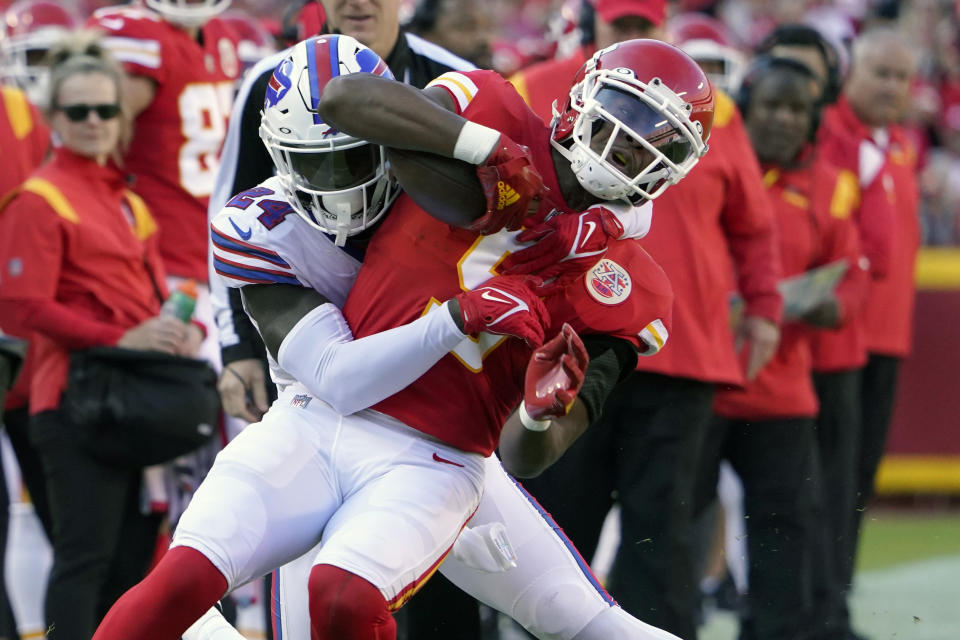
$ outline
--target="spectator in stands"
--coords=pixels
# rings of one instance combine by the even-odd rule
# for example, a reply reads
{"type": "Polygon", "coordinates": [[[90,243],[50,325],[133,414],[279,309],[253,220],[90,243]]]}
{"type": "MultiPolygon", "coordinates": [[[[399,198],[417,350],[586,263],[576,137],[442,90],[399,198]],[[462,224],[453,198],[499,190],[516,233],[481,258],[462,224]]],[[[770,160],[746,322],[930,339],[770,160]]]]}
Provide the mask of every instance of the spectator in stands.
{"type": "Polygon", "coordinates": [[[861,264],[857,229],[850,216],[857,202],[847,197],[849,179],[818,156],[812,143],[821,107],[819,82],[813,72],[794,59],[758,57],[739,92],[746,129],[762,166],[776,222],[782,276],[791,277],[841,260],[847,264],[846,272],[836,289],[825,293],[819,305],[801,310],[788,296],[782,338],[773,361],[741,389],[721,387],[714,404],[715,419],[707,433],[698,479],[694,508],[697,513],[710,502],[716,486],[720,460],[728,459],[743,483],[749,582],[748,600],[741,614],[741,637],[771,640],[804,639],[816,622],[806,615],[812,605],[809,549],[816,527],[813,510],[816,441],[814,431],[817,403],[810,372],[809,326],[833,328],[858,311],[866,293],[867,273],[861,264]]]}
{"type": "Polygon", "coordinates": [[[844,88],[843,99],[838,106],[838,116],[850,131],[860,139],[872,141],[885,153],[886,165],[884,179],[889,185],[894,211],[891,252],[886,277],[873,283],[864,312],[864,333],[867,362],[862,371],[860,398],[861,426],[857,461],[849,484],[831,488],[831,496],[840,491],[852,491],[854,505],[847,515],[850,531],[843,558],[843,584],[848,587],[852,580],[858,535],[863,511],[874,492],[874,478],[884,450],[896,393],[898,369],[903,358],[910,355],[915,289],[914,272],[919,240],[917,209],[916,150],[900,123],[906,111],[915,68],[912,50],[897,32],[883,27],[861,34],[854,43],[851,72],[844,88]]]}
{"type": "Polygon", "coordinates": [[[98,344],[193,354],[200,340],[200,330],[168,317],[158,318],[164,271],[156,247],[156,224],[140,198],[126,189],[127,179],[116,164],[130,122],[122,110],[122,71],[90,36],[78,36],[52,55],[48,118],[59,142],[51,160],[34,172],[0,214],[0,315],[13,333],[30,334],[36,345],[30,393],[31,437],[40,454],[53,518],[54,563],[46,597],[46,616],[51,638],[88,638],[113,600],[145,574],[155,546],[160,517],[140,513],[140,470],[106,466],[80,445],[68,417],[58,409],[72,351],[98,344]]]}
{"type": "Polygon", "coordinates": [[[487,9],[483,4],[467,0],[420,0],[412,19],[404,26],[411,32],[471,62],[479,68],[492,69],[491,43],[492,27],[487,9]]]}
{"type": "MultiPolygon", "coordinates": [[[[776,350],[781,302],[775,287],[779,272],[772,221],[759,169],[735,105],[728,95],[715,91],[716,107],[709,152],[683,182],[666,191],[654,204],[656,222],[642,243],[668,275],[676,294],[674,309],[675,330],[669,347],[653,358],[641,359],[636,373],[620,383],[608,399],[601,422],[579,439],[560,461],[538,478],[525,484],[564,529],[584,556],[590,559],[596,548],[601,526],[616,491],[621,509],[621,542],[609,580],[610,592],[630,614],[684,638],[695,637],[699,584],[694,574],[691,524],[693,487],[702,439],[710,421],[715,384],[737,384],[754,377],[776,350]],[[745,318],[735,337],[728,322],[730,303],[726,292],[739,288],[746,302],[745,318]],[[738,360],[734,345],[742,345],[743,365],[738,360]]],[[[630,29],[647,25],[646,37],[657,36],[665,14],[664,3],[655,0],[622,2],[598,1],[596,8],[596,47],[608,46],[630,29]]],[[[525,77],[531,96],[540,82],[560,80],[532,72],[525,77]]]]}

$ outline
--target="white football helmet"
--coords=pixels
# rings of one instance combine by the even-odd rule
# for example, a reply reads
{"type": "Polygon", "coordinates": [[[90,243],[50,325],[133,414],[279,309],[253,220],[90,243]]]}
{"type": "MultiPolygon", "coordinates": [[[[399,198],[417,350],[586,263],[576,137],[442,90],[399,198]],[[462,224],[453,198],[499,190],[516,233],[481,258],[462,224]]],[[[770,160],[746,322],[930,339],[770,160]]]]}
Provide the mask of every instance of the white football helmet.
{"type": "Polygon", "coordinates": [[[397,188],[386,172],[385,152],[382,147],[342,133],[323,121],[317,112],[317,105],[327,82],[338,75],[365,72],[393,79],[392,74],[384,61],[374,52],[351,37],[342,35],[324,35],[308,39],[294,46],[275,70],[268,83],[260,130],[260,135],[272,159],[291,206],[312,226],[335,237],[336,244],[342,246],[348,237],[372,226],[382,215],[397,194],[397,188]]]}
{"type": "Polygon", "coordinates": [[[204,24],[210,19],[227,9],[233,0],[144,0],[146,6],[162,15],[166,21],[186,27],[198,27],[204,24]]]}

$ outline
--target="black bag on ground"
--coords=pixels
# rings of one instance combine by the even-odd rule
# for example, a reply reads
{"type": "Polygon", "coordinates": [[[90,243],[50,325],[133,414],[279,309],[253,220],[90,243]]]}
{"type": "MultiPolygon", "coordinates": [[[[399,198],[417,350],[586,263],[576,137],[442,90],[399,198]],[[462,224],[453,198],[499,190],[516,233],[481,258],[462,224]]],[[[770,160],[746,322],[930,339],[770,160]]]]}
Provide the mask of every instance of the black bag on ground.
{"type": "Polygon", "coordinates": [[[61,408],[67,418],[78,431],[81,442],[90,454],[112,464],[139,467],[165,462],[192,451],[209,441],[216,434],[220,406],[216,374],[206,361],[156,352],[110,347],[97,347],[72,353],[67,386],[61,408]]]}

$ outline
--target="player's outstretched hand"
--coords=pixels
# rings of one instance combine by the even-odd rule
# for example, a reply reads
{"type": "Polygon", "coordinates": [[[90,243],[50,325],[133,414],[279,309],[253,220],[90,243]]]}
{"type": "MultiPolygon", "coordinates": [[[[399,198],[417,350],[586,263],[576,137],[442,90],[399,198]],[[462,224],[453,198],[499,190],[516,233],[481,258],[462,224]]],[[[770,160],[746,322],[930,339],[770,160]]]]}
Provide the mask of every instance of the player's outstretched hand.
{"type": "Polygon", "coordinates": [[[521,419],[528,429],[543,430],[547,428],[552,418],[565,416],[573,404],[584,380],[584,375],[589,359],[587,352],[579,336],[569,324],[564,323],[561,332],[533,353],[526,369],[523,402],[520,409],[521,419]]]}
{"type": "Polygon", "coordinates": [[[543,344],[545,329],[550,323],[548,312],[535,291],[543,282],[538,278],[525,275],[521,276],[498,276],[487,281],[471,291],[460,294],[455,299],[459,305],[463,333],[473,335],[483,332],[517,337],[525,341],[530,347],[535,348],[543,344]]]}
{"type": "Polygon", "coordinates": [[[534,227],[521,232],[516,239],[522,242],[536,242],[532,245],[508,256],[500,266],[505,274],[536,274],[548,282],[540,289],[540,294],[545,296],[556,292],[580,276],[600,260],[606,252],[610,241],[622,237],[624,228],[614,213],[602,205],[595,205],[580,213],[562,213],[554,216],[534,227]]]}
{"type": "Polygon", "coordinates": [[[531,201],[544,195],[545,189],[542,178],[533,165],[528,148],[518,144],[502,133],[499,142],[485,162],[477,167],[477,174],[484,192],[487,206],[485,214],[473,222],[469,229],[485,235],[494,233],[504,228],[511,230],[519,229],[523,220],[528,217],[531,201]]]}

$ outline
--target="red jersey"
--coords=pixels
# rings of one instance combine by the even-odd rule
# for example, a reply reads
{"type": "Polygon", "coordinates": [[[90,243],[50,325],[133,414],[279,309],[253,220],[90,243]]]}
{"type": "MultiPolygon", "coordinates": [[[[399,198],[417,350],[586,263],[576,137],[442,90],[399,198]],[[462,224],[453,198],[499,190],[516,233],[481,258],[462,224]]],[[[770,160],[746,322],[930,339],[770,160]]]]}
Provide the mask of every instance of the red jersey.
{"type": "Polygon", "coordinates": [[[915,262],[920,240],[918,213],[919,195],[917,185],[917,153],[907,131],[900,127],[890,127],[883,146],[887,151],[887,173],[890,178],[896,216],[890,264],[886,277],[874,283],[863,315],[867,352],[902,357],[909,355],[911,347],[915,286],[915,262]]]}
{"type": "MultiPolygon", "coordinates": [[[[14,190],[41,164],[50,147],[50,133],[35,106],[30,103],[24,92],[16,87],[0,87],[0,154],[4,159],[4,169],[0,174],[0,208],[3,202],[14,195],[14,190]]],[[[29,382],[32,368],[31,347],[15,385],[7,394],[4,408],[10,409],[26,405],[29,394],[29,382]]],[[[21,335],[23,339],[29,336],[21,335]]]]}
{"type": "MultiPolygon", "coordinates": [[[[849,171],[838,171],[818,158],[807,167],[790,171],[769,168],[765,176],[775,217],[782,273],[785,278],[839,260],[847,261],[849,268],[835,291],[842,311],[842,321],[859,311],[868,285],[868,275],[861,258],[857,229],[852,220],[854,202],[848,196],[851,181],[857,180],[849,171]]],[[[778,350],[769,363],[742,389],[720,389],[713,409],[721,416],[739,419],[766,419],[786,417],[812,417],[817,414],[818,404],[811,377],[810,329],[794,321],[783,324],[778,350]]]]}
{"type": "MultiPolygon", "coordinates": [[[[496,266],[509,253],[522,247],[514,241],[516,234],[504,231],[487,236],[451,227],[428,216],[402,193],[372,240],[357,279],[344,306],[344,315],[358,338],[410,322],[460,292],[474,288],[496,273],[496,266]]],[[[373,407],[421,431],[466,451],[490,454],[496,448],[503,423],[521,401],[523,377],[531,351],[522,341],[483,333],[478,339],[468,338],[409,387],[373,407]]],[[[665,274],[634,240],[613,242],[605,258],[563,292],[545,300],[554,325],[546,333],[555,335],[566,320],[581,334],[607,334],[628,340],[645,354],[656,353],[667,339],[672,292],[665,274]]],[[[560,194],[551,154],[549,131],[507,82],[492,71],[443,74],[434,84],[450,91],[463,117],[497,129],[530,148],[535,165],[553,194],[560,194]]]]}
{"type": "Polygon", "coordinates": [[[667,274],[676,294],[671,347],[656,358],[640,360],[637,369],[709,382],[736,384],[742,383],[744,373],[734,350],[734,338],[730,326],[730,291],[739,290],[746,304],[746,313],[767,318],[779,323],[782,305],[776,286],[779,276],[779,262],[772,214],[760,170],[738,111],[730,98],[715,90],[716,105],[713,128],[709,140],[710,150],[681,182],[669,188],[654,203],[654,224],[642,243],[667,274]]]}
{"type": "Polygon", "coordinates": [[[147,264],[163,294],[164,273],[156,245],[156,224],[140,198],[125,189],[124,175],[113,167],[104,167],[59,148],[52,160],[29,177],[19,192],[0,213],[0,298],[5,318],[16,316],[15,311],[33,302],[53,302],[77,319],[77,326],[67,322],[45,331],[36,318],[16,330],[29,330],[34,340],[34,368],[30,394],[30,413],[56,408],[65,384],[70,349],[103,344],[115,344],[125,331],[159,312],[160,305],[147,264]],[[85,334],[78,334],[82,323],[85,334]]]}
{"type": "Polygon", "coordinates": [[[548,125],[552,119],[552,106],[555,100],[562,100],[568,93],[577,72],[593,53],[592,47],[582,46],[572,55],[564,59],[542,61],[520,70],[509,79],[521,96],[534,112],[548,125]]]}
{"type": "Polygon", "coordinates": [[[240,72],[235,36],[228,24],[214,17],[202,27],[199,41],[191,38],[184,30],[163,20],[159,14],[140,7],[96,10],[89,23],[105,32],[105,43],[131,74],[154,80],[156,93],[153,102],[135,119],[135,134],[125,160],[126,166],[136,177],[135,188],[149,205],[160,226],[160,247],[168,272],[205,282],[208,277],[207,254],[207,206],[219,164],[219,156],[232,103],[234,82],[240,72]]]}
{"type": "MultiPolygon", "coordinates": [[[[818,133],[817,153],[834,166],[854,173],[858,178],[858,190],[850,195],[856,204],[853,218],[857,226],[863,253],[869,261],[871,275],[878,280],[885,277],[890,268],[895,215],[887,170],[886,155],[871,138],[872,133],[855,115],[847,100],[842,97],[824,112],[823,122],[818,133]]],[[[814,370],[825,372],[849,370],[862,366],[866,361],[866,340],[863,314],[851,318],[843,328],[818,332],[813,341],[814,370]]]]}

